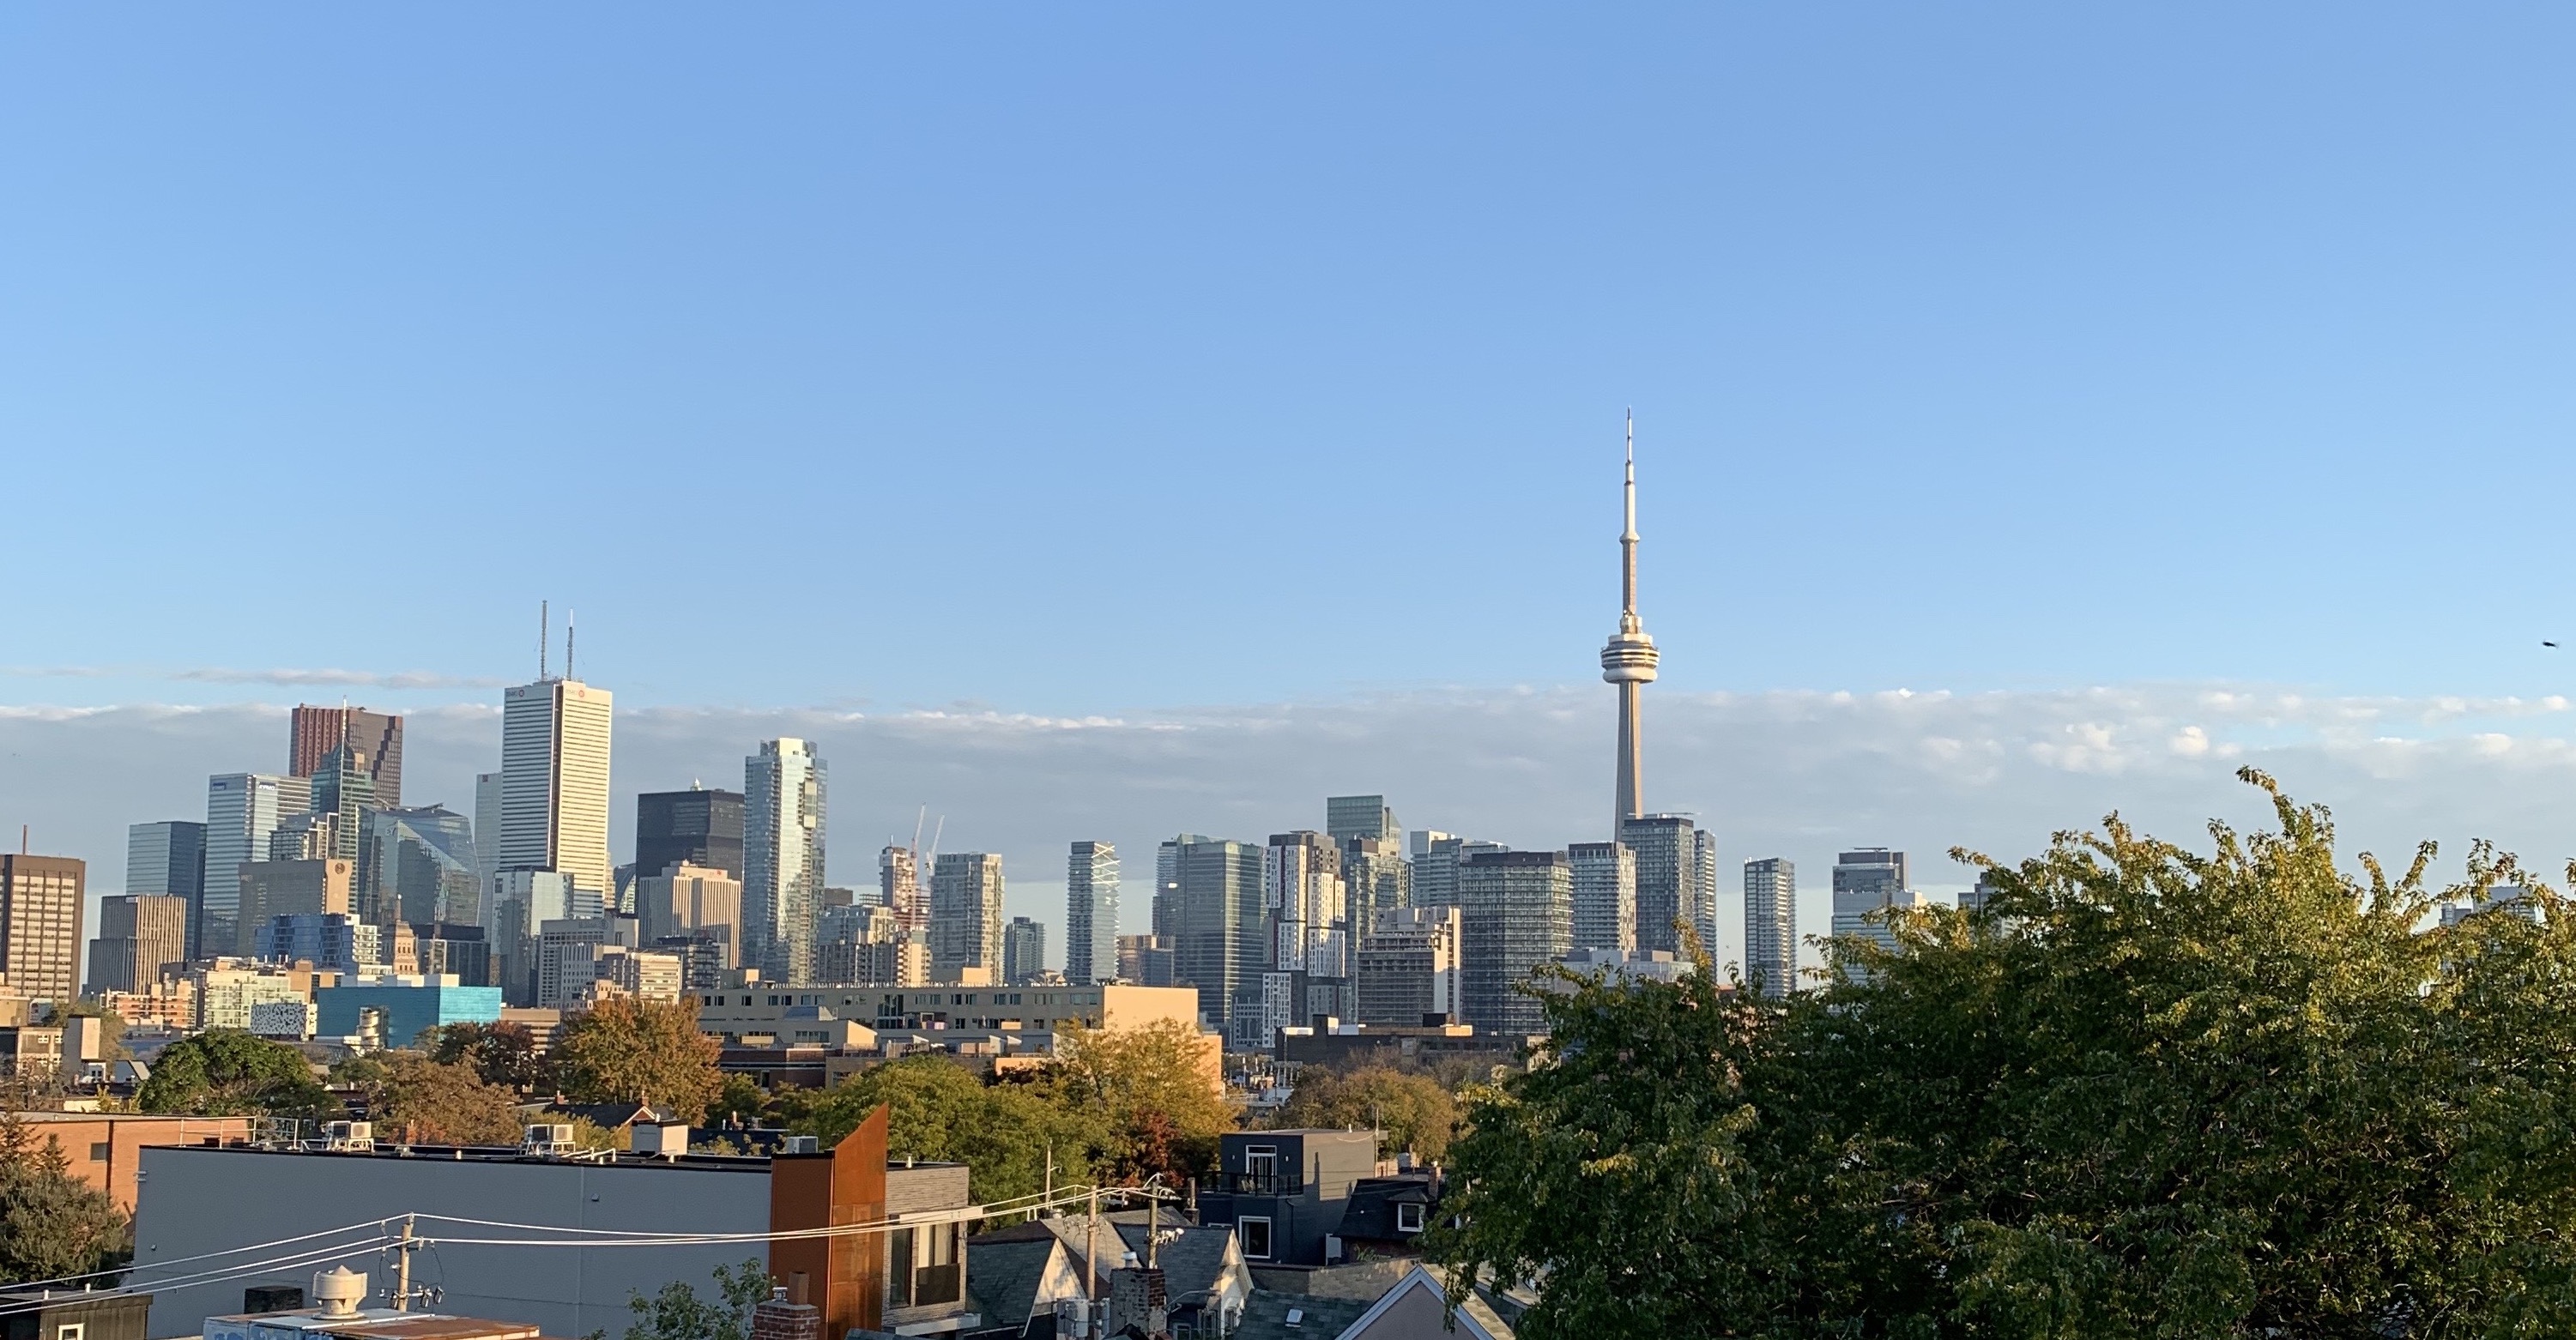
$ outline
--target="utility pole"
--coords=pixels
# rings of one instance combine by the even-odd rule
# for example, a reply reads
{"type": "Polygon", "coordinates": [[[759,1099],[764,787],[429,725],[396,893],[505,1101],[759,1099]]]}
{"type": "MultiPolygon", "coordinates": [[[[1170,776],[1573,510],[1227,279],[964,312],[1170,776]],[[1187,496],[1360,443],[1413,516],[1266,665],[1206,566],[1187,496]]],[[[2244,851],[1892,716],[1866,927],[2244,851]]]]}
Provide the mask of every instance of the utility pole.
{"type": "Polygon", "coordinates": [[[1085,1272],[1086,1335],[1096,1332],[1097,1321],[1102,1315],[1097,1297],[1096,1262],[1096,1236],[1099,1219],[1099,1194],[1096,1181],[1091,1188],[1089,1196],[1089,1211],[1086,1223],[1085,1272]]]}
{"type": "Polygon", "coordinates": [[[411,1259],[414,1248],[415,1228],[415,1216],[406,1213],[400,1243],[398,1247],[397,1282],[392,1305],[397,1312],[408,1311],[411,1295],[411,1259]]]}

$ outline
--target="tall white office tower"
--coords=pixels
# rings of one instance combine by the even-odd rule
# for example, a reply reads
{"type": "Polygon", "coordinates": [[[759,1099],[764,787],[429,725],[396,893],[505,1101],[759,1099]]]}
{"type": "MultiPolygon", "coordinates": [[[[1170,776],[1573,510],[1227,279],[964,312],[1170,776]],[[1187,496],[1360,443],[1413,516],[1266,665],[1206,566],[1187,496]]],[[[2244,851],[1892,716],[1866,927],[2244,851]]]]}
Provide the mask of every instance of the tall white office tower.
{"type": "Polygon", "coordinates": [[[476,774],[472,819],[475,853],[481,876],[486,877],[502,868],[499,858],[504,805],[503,772],[489,772],[476,774]]]}
{"type": "Polygon", "coordinates": [[[758,964],[769,979],[799,986],[813,981],[817,921],[825,880],[826,765],[806,740],[784,737],[763,742],[758,753],[745,759],[743,915],[746,929],[745,961],[758,964]]]}
{"type": "Polygon", "coordinates": [[[287,818],[305,812],[311,801],[310,779],[253,773],[215,774],[209,781],[206,827],[204,891],[190,929],[190,958],[233,952],[240,935],[237,920],[241,898],[240,865],[268,859],[272,837],[287,818]]]}
{"type": "Polygon", "coordinates": [[[1068,861],[1066,950],[1064,973],[1067,982],[1076,986],[1109,981],[1116,977],[1116,949],[1120,871],[1115,845],[1100,841],[1079,841],[1072,843],[1068,861]]]}
{"type": "Polygon", "coordinates": [[[1568,851],[1571,866],[1574,949],[1636,950],[1637,944],[1637,855],[1621,842],[1570,843],[1568,851]]]}
{"type": "Polygon", "coordinates": [[[1604,679],[1618,689],[1616,811],[1612,833],[1616,837],[1625,821],[1643,815],[1640,704],[1641,687],[1657,679],[1659,655],[1652,638],[1644,632],[1637,608],[1637,564],[1636,495],[1633,442],[1633,414],[1628,420],[1628,441],[1624,496],[1624,526],[1620,541],[1622,549],[1622,612],[1617,633],[1607,642],[1600,656],[1604,679]]]}
{"type": "Polygon", "coordinates": [[[613,694],[570,678],[541,677],[537,682],[505,689],[500,831],[496,869],[557,870],[569,875],[576,890],[606,900],[615,892],[608,842],[610,755],[613,694]]]}
{"type": "Polygon", "coordinates": [[[997,853],[943,853],[934,858],[930,902],[930,942],[933,974],[982,969],[994,973],[997,982],[1002,965],[1004,876],[1002,858],[997,853]]]}
{"type": "Polygon", "coordinates": [[[1720,879],[1716,837],[1713,832],[1701,827],[1694,834],[1696,857],[1696,886],[1691,892],[1691,906],[1686,914],[1704,952],[1715,957],[1718,929],[1718,898],[1720,879]]]}
{"type": "Polygon", "coordinates": [[[1764,994],[1778,999],[1794,991],[1797,953],[1796,904],[1796,879],[1793,863],[1784,857],[1749,860],[1744,864],[1745,944],[1744,972],[1749,983],[1757,983],[1764,994]]]}

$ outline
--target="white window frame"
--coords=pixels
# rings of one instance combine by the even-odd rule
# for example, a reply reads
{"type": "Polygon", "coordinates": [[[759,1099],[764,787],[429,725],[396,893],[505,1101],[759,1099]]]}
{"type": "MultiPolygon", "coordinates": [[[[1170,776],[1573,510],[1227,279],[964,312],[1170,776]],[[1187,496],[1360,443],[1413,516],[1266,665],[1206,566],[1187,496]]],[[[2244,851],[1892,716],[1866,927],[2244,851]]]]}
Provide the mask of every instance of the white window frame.
{"type": "Polygon", "coordinates": [[[1396,1213],[1396,1227],[1399,1232],[1417,1233],[1424,1230],[1426,1206],[1415,1202],[1398,1202],[1395,1207],[1396,1213]]]}
{"type": "Polygon", "coordinates": [[[1238,1237],[1242,1243],[1245,1259],[1267,1261],[1272,1259],[1275,1253],[1275,1231],[1273,1220],[1267,1216],[1240,1216],[1237,1221],[1238,1237]],[[1256,1223],[1262,1226],[1263,1232],[1262,1250],[1257,1253],[1252,1250],[1246,1226],[1256,1223]]]}
{"type": "Polygon", "coordinates": [[[63,1323],[56,1326],[55,1340],[83,1340],[85,1332],[85,1323],[63,1323]]]}

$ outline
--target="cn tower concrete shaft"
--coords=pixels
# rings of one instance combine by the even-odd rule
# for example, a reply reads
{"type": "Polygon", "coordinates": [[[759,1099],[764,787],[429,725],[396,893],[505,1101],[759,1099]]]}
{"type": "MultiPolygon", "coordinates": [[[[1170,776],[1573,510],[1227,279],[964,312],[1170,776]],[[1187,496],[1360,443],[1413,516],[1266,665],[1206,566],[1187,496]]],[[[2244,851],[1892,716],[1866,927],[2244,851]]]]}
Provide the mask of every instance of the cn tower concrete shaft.
{"type": "Polygon", "coordinates": [[[1616,686],[1619,693],[1617,756],[1616,811],[1611,837],[1619,841],[1622,823],[1643,813],[1640,689],[1657,678],[1659,655],[1652,638],[1644,632],[1637,610],[1637,564],[1636,493],[1633,440],[1633,414],[1629,415],[1622,545],[1622,610],[1618,632],[1609,639],[1600,655],[1604,680],[1616,686]]]}

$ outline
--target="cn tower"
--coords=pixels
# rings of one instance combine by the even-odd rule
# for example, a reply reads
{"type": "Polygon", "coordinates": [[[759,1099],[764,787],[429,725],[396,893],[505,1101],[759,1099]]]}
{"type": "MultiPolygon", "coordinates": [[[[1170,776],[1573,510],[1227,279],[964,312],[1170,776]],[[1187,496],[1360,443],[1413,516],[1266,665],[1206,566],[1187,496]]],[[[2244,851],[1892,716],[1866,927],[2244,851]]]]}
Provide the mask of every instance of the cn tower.
{"type": "Polygon", "coordinates": [[[1652,638],[1644,632],[1637,608],[1637,565],[1636,490],[1634,466],[1633,410],[1627,419],[1627,459],[1624,490],[1624,527],[1620,540],[1622,551],[1622,612],[1618,629],[1600,653],[1604,680],[1617,686],[1619,697],[1617,756],[1617,813],[1612,832],[1613,841],[1620,840],[1623,822],[1642,813],[1640,689],[1656,678],[1659,655],[1652,638]]]}

